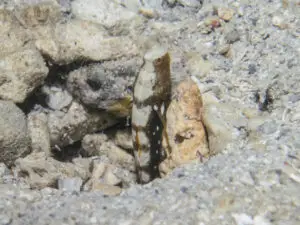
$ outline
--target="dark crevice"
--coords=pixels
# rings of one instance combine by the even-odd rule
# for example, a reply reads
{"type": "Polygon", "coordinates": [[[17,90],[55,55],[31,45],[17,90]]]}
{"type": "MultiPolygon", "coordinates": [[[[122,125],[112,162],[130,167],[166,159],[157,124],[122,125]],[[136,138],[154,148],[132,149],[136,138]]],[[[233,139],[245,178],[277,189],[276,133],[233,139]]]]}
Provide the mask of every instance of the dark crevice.
{"type": "Polygon", "coordinates": [[[45,83],[50,84],[58,84],[60,85],[65,84],[68,75],[71,71],[76,70],[82,67],[87,66],[92,64],[101,63],[100,61],[96,61],[85,59],[78,59],[70,63],[65,64],[61,65],[56,63],[49,57],[45,55],[43,55],[44,59],[46,62],[47,67],[49,68],[49,72],[47,78],[45,79],[45,83]]]}
{"type": "Polygon", "coordinates": [[[39,86],[28,96],[27,97],[22,103],[17,103],[17,105],[26,115],[32,111],[36,105],[39,105],[46,108],[47,106],[46,102],[47,98],[47,96],[42,92],[41,91],[41,86],[39,86]]]}
{"type": "Polygon", "coordinates": [[[52,150],[53,158],[59,161],[64,162],[72,162],[72,159],[76,158],[81,156],[81,141],[82,140],[74,142],[74,143],[60,149],[54,148],[52,150]]]}
{"type": "Polygon", "coordinates": [[[90,65],[91,64],[100,63],[102,62],[83,59],[79,59],[73,62],[67,64],[61,65],[60,65],[56,63],[49,57],[45,55],[43,55],[43,57],[49,70],[48,74],[45,80],[44,79],[44,84],[38,87],[36,87],[34,91],[32,91],[30,95],[23,101],[25,102],[19,103],[17,104],[20,109],[26,114],[33,110],[36,105],[40,105],[45,108],[49,108],[48,107],[46,103],[47,99],[47,95],[45,94],[41,91],[41,87],[45,84],[48,84],[52,86],[55,85],[61,86],[65,86],[68,75],[71,71],[78,69],[81,67],[90,65]]]}
{"type": "Polygon", "coordinates": [[[265,92],[265,96],[263,100],[264,101],[262,101],[258,91],[257,90],[254,94],[254,100],[258,105],[259,110],[262,111],[266,111],[271,112],[273,103],[274,102],[274,98],[271,92],[271,88],[269,87],[268,87],[265,92]]]}

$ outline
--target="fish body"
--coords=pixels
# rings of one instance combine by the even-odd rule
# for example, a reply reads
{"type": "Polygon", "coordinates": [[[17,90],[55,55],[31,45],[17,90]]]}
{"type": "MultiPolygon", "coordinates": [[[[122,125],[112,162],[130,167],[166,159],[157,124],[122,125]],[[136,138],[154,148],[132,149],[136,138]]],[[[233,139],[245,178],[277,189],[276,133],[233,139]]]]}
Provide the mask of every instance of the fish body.
{"type": "Polygon", "coordinates": [[[162,138],[164,130],[164,126],[166,119],[166,110],[170,102],[171,96],[171,85],[170,62],[170,57],[168,52],[162,47],[154,47],[145,54],[144,59],[144,63],[135,81],[134,88],[134,94],[132,112],[132,135],[133,139],[134,155],[136,163],[137,175],[137,179],[139,183],[147,183],[159,176],[158,164],[163,160],[162,143],[162,138]]]}

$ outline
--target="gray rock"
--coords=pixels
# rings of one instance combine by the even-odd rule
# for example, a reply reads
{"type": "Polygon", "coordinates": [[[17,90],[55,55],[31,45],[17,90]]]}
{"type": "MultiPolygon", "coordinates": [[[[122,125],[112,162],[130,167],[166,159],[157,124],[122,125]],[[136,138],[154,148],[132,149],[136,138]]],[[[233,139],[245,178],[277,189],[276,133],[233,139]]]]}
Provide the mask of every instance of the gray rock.
{"type": "Polygon", "coordinates": [[[4,176],[8,175],[9,173],[10,175],[10,171],[9,170],[4,163],[0,163],[0,179],[4,176]]]}
{"type": "Polygon", "coordinates": [[[279,126],[275,121],[267,121],[265,122],[261,125],[258,127],[258,132],[261,132],[263,134],[272,134],[276,132],[278,130],[279,126]]]}
{"type": "Polygon", "coordinates": [[[231,44],[239,40],[240,40],[240,36],[239,32],[235,29],[228,29],[226,32],[225,37],[226,41],[230,44],[231,44]]]}
{"type": "Polygon", "coordinates": [[[4,101],[0,100],[0,162],[4,162],[7,166],[11,166],[15,160],[19,158],[24,156],[30,152],[30,140],[28,135],[26,119],[24,113],[13,103],[9,101],[4,101]]]}
{"type": "Polygon", "coordinates": [[[189,7],[198,8],[202,6],[202,0],[176,0],[177,3],[184,6],[185,7],[189,7]]]}
{"type": "Polygon", "coordinates": [[[133,58],[131,59],[123,59],[115,61],[110,61],[99,64],[90,65],[71,72],[68,77],[67,86],[70,93],[86,105],[93,108],[104,109],[115,114],[115,115],[123,117],[129,115],[131,110],[132,94],[132,87],[135,77],[139,71],[142,63],[142,58],[133,58]]]}
{"type": "MultiPolygon", "coordinates": [[[[163,6],[163,10],[155,8],[159,1],[151,1],[155,7],[148,9],[157,11],[160,18],[145,19],[127,6],[142,2],[137,0],[95,1],[90,0],[78,6],[88,20],[78,22],[76,32],[64,32],[69,24],[40,25],[26,29],[20,27],[15,31],[10,23],[19,23],[15,17],[1,21],[1,51],[10,54],[19,50],[32,35],[36,45],[44,43],[41,49],[50,60],[62,64],[81,59],[91,59],[91,53],[87,54],[86,48],[95,51],[93,56],[102,54],[99,43],[90,39],[104,37],[126,37],[142,47],[137,52],[143,51],[156,42],[166,45],[170,50],[172,62],[172,77],[175,82],[190,75],[184,54],[192,51],[214,66],[205,74],[197,75],[197,69],[193,70],[193,75],[199,78],[204,104],[225,105],[231,110],[221,109],[211,110],[210,120],[211,124],[220,125],[213,130],[222,132],[221,138],[231,137],[225,146],[226,142],[218,149],[226,149],[202,164],[196,162],[177,168],[167,177],[142,186],[129,184],[129,188],[123,191],[118,187],[98,182],[93,192],[70,193],[52,189],[20,191],[26,187],[19,183],[17,174],[10,179],[3,179],[5,184],[0,184],[0,214],[5,216],[4,223],[21,224],[187,224],[223,225],[242,223],[250,223],[254,225],[290,225],[299,224],[299,207],[300,203],[299,186],[300,181],[299,166],[299,118],[299,101],[289,97],[300,92],[299,68],[299,9],[297,0],[282,1],[278,0],[266,1],[252,0],[223,2],[219,0],[203,1],[203,7],[197,12],[193,8],[180,6],[172,7],[163,6]],[[230,50],[223,55],[219,54],[218,41],[225,38],[227,26],[238,29],[240,40],[230,44],[230,50]],[[253,96],[257,89],[261,91],[261,101],[265,100],[265,90],[270,85],[274,90],[273,106],[262,112],[253,96]],[[88,34],[91,30],[90,21],[94,18],[96,32],[102,31],[101,35],[88,34]],[[76,49],[72,48],[74,38],[78,43],[83,36],[87,40],[76,49]],[[129,11],[133,11],[134,19],[118,19],[129,11]],[[217,12],[221,18],[219,26],[212,27],[218,22],[211,19],[217,12]],[[211,22],[205,25],[206,31],[196,24],[206,21],[211,22]],[[249,65],[255,65],[257,71],[252,73],[254,69],[249,65]],[[243,118],[247,118],[246,123],[239,121],[243,118]],[[64,39],[64,33],[71,35],[64,39]],[[60,34],[62,42],[57,41],[60,34]],[[101,18],[106,25],[102,26],[101,18]],[[69,51],[68,46],[74,50],[69,51]],[[120,195],[114,197],[107,195],[120,195]]],[[[15,4],[26,1],[0,1],[0,5],[13,14],[15,4]]],[[[111,56],[109,51],[100,57],[110,60],[111,56]]],[[[111,164],[103,155],[99,161],[111,164]]],[[[193,65],[201,71],[195,58],[193,65]]],[[[44,170],[36,167],[36,172],[42,174],[44,170]]],[[[119,171],[113,173],[124,182],[119,176],[122,166],[119,171]]],[[[143,0],[145,9],[149,1],[143,0]]],[[[67,177],[77,177],[73,174],[67,177]]]]}
{"type": "Polygon", "coordinates": [[[95,132],[109,127],[117,123],[117,120],[111,115],[106,112],[91,111],[86,108],[78,103],[73,101],[67,112],[65,113],[61,111],[53,111],[48,114],[48,125],[50,133],[51,146],[56,147],[62,147],[67,145],[72,144],[77,141],[82,139],[86,134],[95,132]]]}
{"type": "Polygon", "coordinates": [[[61,11],[65,13],[69,13],[71,10],[71,0],[58,0],[58,2],[60,6],[61,11]]]}
{"type": "Polygon", "coordinates": [[[17,103],[23,102],[28,95],[38,86],[42,84],[48,73],[48,69],[46,66],[42,56],[36,49],[29,46],[21,48],[17,51],[6,55],[2,57],[0,56],[1,60],[0,67],[0,86],[1,84],[0,93],[0,98],[13,101],[17,103]]]}
{"type": "Polygon", "coordinates": [[[42,89],[42,93],[47,95],[47,97],[46,102],[49,107],[54,110],[61,110],[66,107],[68,107],[71,103],[73,99],[71,95],[68,92],[68,91],[60,87],[50,86],[52,87],[47,86],[43,86],[42,89]]]}
{"type": "Polygon", "coordinates": [[[72,191],[79,192],[80,192],[81,186],[83,182],[81,178],[79,177],[73,177],[71,178],[64,178],[58,179],[58,189],[63,191],[74,192],[72,191]]]}

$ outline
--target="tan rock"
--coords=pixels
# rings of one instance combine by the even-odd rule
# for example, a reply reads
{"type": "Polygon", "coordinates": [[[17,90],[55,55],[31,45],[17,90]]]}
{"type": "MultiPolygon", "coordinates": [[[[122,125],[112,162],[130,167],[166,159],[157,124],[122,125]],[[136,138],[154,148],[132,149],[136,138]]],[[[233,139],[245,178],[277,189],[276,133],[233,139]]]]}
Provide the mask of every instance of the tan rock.
{"type": "Polygon", "coordinates": [[[150,8],[140,8],[138,11],[138,13],[149,19],[153,18],[158,17],[158,15],[156,11],[150,8]]]}
{"type": "Polygon", "coordinates": [[[58,64],[64,64],[72,62],[76,60],[93,60],[95,61],[110,60],[126,56],[130,57],[133,56],[138,55],[138,48],[131,38],[127,36],[110,36],[107,32],[101,25],[81,20],[74,19],[69,21],[68,23],[59,23],[53,28],[43,33],[35,43],[37,47],[42,53],[47,55],[58,64]]]}
{"type": "Polygon", "coordinates": [[[167,111],[167,119],[166,128],[167,138],[164,139],[164,145],[167,150],[168,149],[167,144],[168,141],[171,152],[170,156],[160,165],[160,171],[162,175],[166,173],[171,169],[175,167],[192,161],[209,155],[209,151],[206,136],[205,129],[202,123],[202,115],[203,105],[200,91],[196,83],[189,79],[180,83],[177,88],[173,99],[167,111]]]}
{"type": "Polygon", "coordinates": [[[43,0],[38,2],[34,1],[27,1],[27,2],[23,4],[19,4],[15,11],[15,13],[18,19],[24,27],[33,27],[38,25],[42,25],[52,23],[56,23],[62,17],[59,4],[56,0],[43,0]]]}
{"type": "Polygon", "coordinates": [[[48,156],[50,156],[51,151],[50,140],[50,135],[48,126],[47,121],[48,119],[46,114],[41,112],[41,113],[37,112],[33,112],[29,114],[28,113],[27,119],[28,129],[31,141],[31,148],[32,152],[43,152],[48,156]]]}
{"type": "Polygon", "coordinates": [[[113,172],[114,166],[110,164],[101,162],[102,163],[97,163],[93,165],[93,170],[91,179],[91,183],[98,182],[96,181],[100,180],[105,184],[112,185],[116,185],[120,183],[121,183],[121,181],[113,172]]]}
{"type": "Polygon", "coordinates": [[[136,174],[118,166],[114,165],[109,162],[106,157],[100,156],[101,157],[94,158],[91,165],[92,173],[91,177],[90,178],[86,183],[84,186],[84,190],[86,191],[90,191],[94,188],[91,188],[96,184],[100,183],[109,185],[116,186],[121,184],[123,189],[128,187],[136,181],[136,174]]]}
{"type": "Polygon", "coordinates": [[[234,14],[234,10],[229,8],[221,7],[219,8],[218,8],[217,12],[219,17],[225,21],[230,21],[232,18],[234,14]]]}
{"type": "Polygon", "coordinates": [[[239,138],[240,133],[237,128],[242,127],[247,127],[247,118],[243,116],[242,111],[242,107],[234,103],[229,104],[213,102],[209,102],[205,105],[203,113],[203,122],[206,128],[208,136],[209,144],[209,148],[212,154],[216,154],[221,152],[226,149],[226,147],[239,138]]]}
{"type": "Polygon", "coordinates": [[[105,193],[103,194],[114,195],[119,194],[120,191],[121,193],[121,188],[114,186],[121,183],[121,181],[113,172],[113,170],[115,166],[108,163],[102,162],[98,160],[94,160],[92,165],[93,169],[91,178],[88,180],[84,186],[84,190],[87,191],[92,191],[99,190],[103,192],[105,193]]]}
{"type": "Polygon", "coordinates": [[[115,145],[113,141],[108,138],[106,134],[90,134],[92,135],[87,135],[83,138],[82,142],[82,146],[85,151],[90,155],[97,156],[106,156],[112,164],[121,166],[122,167],[130,171],[134,171],[135,169],[134,159],[132,155],[128,153],[127,152],[116,145],[115,145]]]}
{"type": "Polygon", "coordinates": [[[103,193],[105,195],[114,196],[119,195],[122,191],[122,189],[120,187],[106,184],[99,182],[95,182],[97,183],[94,183],[91,190],[94,191],[99,191],[103,193]]]}
{"type": "Polygon", "coordinates": [[[133,150],[132,138],[131,133],[131,129],[126,129],[124,130],[118,130],[115,135],[114,140],[115,144],[120,147],[127,150],[133,150]]]}
{"type": "MultiPolygon", "coordinates": [[[[0,58],[2,62],[0,65],[0,99],[11,100],[14,102],[19,103],[23,102],[28,95],[38,86],[42,84],[48,73],[48,69],[41,54],[34,47],[30,45],[26,45],[25,47],[19,49],[15,52],[7,55],[2,58],[0,58]]],[[[10,49],[3,49],[8,51],[10,49]]]]}
{"type": "Polygon", "coordinates": [[[19,158],[15,163],[16,167],[16,171],[18,172],[20,176],[24,175],[31,188],[36,188],[41,189],[47,187],[51,187],[56,186],[58,178],[79,177],[83,180],[87,180],[90,175],[89,171],[75,165],[75,164],[67,162],[61,162],[54,159],[46,156],[45,152],[37,152],[31,154],[24,158],[19,158]]]}
{"type": "Polygon", "coordinates": [[[11,11],[3,9],[0,9],[0,31],[1,29],[0,36],[1,43],[0,48],[0,57],[6,56],[7,54],[12,53],[16,51],[24,46],[24,43],[28,42],[30,39],[28,32],[24,27],[22,27],[16,18],[11,11]]]}

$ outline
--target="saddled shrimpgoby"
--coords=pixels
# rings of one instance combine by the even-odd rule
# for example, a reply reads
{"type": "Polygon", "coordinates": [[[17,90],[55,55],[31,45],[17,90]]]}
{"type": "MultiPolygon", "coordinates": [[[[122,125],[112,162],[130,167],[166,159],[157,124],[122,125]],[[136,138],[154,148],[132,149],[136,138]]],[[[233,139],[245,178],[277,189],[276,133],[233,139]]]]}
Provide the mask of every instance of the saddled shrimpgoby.
{"type": "Polygon", "coordinates": [[[163,156],[162,147],[162,137],[165,131],[164,126],[166,119],[166,111],[170,102],[171,94],[170,55],[163,47],[154,47],[145,54],[144,59],[144,63],[134,83],[134,95],[132,111],[132,135],[133,139],[134,155],[136,163],[137,179],[139,183],[146,183],[159,176],[158,166],[161,161],[163,156]]]}

